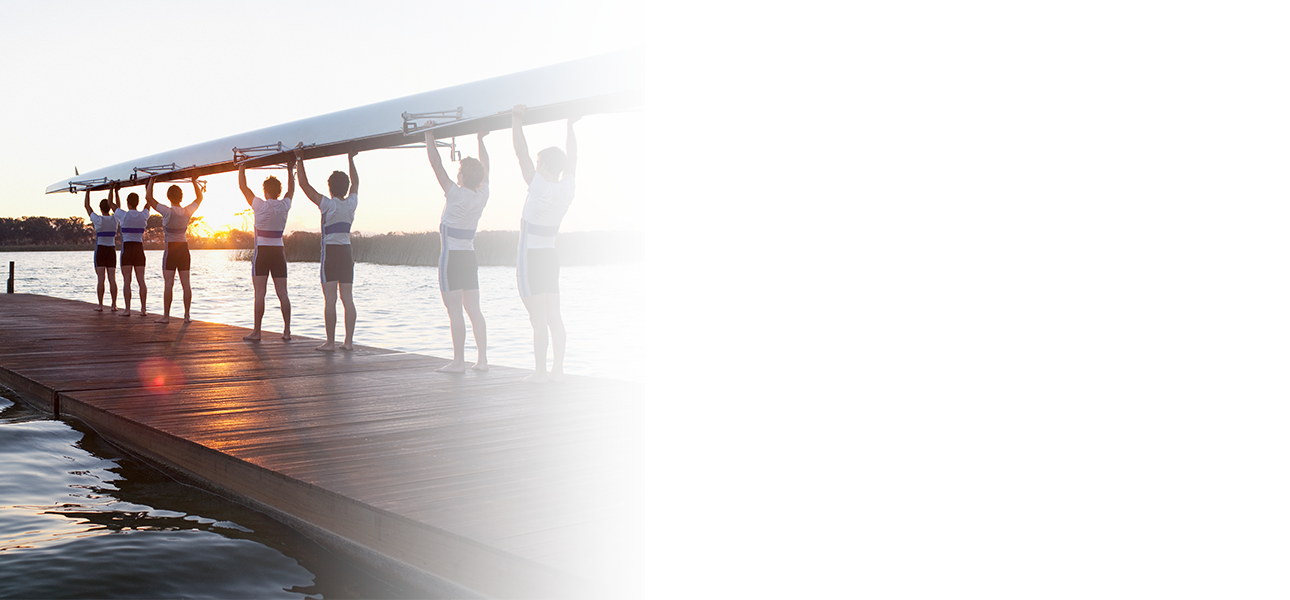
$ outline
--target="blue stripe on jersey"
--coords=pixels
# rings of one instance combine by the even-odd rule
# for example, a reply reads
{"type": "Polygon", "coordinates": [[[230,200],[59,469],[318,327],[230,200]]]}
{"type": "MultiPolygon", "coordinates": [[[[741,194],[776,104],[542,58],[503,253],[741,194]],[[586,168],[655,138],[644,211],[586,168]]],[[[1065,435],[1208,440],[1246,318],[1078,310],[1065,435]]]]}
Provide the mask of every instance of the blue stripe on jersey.
{"type": "Polygon", "coordinates": [[[471,229],[461,229],[449,227],[441,224],[441,233],[445,235],[456,239],[471,240],[475,237],[475,230],[471,229]]]}

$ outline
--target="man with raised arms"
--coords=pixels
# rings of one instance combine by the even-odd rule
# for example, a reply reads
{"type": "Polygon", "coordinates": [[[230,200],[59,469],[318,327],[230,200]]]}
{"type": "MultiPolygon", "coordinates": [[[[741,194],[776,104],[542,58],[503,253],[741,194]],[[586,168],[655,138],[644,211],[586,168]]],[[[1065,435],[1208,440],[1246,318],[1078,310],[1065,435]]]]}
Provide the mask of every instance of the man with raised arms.
{"type": "Polygon", "coordinates": [[[84,205],[96,234],[95,256],[94,261],[97,278],[97,291],[98,305],[94,310],[102,313],[105,288],[105,279],[109,280],[112,301],[111,312],[117,312],[117,284],[115,278],[116,265],[115,240],[119,223],[116,217],[110,214],[114,206],[108,197],[100,201],[101,215],[93,212],[90,202],[90,191],[86,188],[84,205]]]}
{"type": "Polygon", "coordinates": [[[157,202],[153,194],[153,179],[148,179],[145,198],[148,207],[161,214],[165,236],[166,248],[163,254],[163,274],[165,281],[165,289],[163,299],[164,309],[163,316],[154,322],[164,324],[169,323],[175,276],[177,272],[183,289],[184,323],[191,322],[191,310],[192,293],[190,279],[191,256],[186,238],[186,231],[191,218],[202,202],[203,194],[196,177],[191,179],[195,194],[195,201],[187,206],[181,206],[183,195],[182,189],[177,185],[168,186],[167,197],[172,206],[167,207],[157,202]]]}
{"type": "Polygon", "coordinates": [[[353,335],[356,322],[356,309],[353,301],[352,290],[354,268],[349,236],[358,201],[357,194],[359,182],[354,160],[355,152],[348,154],[350,176],[335,170],[328,179],[330,198],[318,193],[308,182],[302,149],[296,149],[297,166],[301,188],[309,199],[320,209],[322,234],[321,276],[324,295],[324,308],[327,342],[317,347],[317,350],[332,352],[336,349],[334,341],[337,316],[335,304],[338,293],[345,308],[345,341],[340,347],[345,350],[353,350],[353,335]]]}
{"type": "Polygon", "coordinates": [[[121,316],[126,317],[131,316],[131,304],[132,300],[131,283],[132,276],[136,277],[138,282],[140,305],[139,316],[146,316],[146,284],[144,278],[146,259],[143,247],[143,239],[149,216],[149,211],[146,205],[142,211],[138,210],[139,200],[138,194],[133,192],[128,195],[127,200],[128,210],[122,210],[119,197],[119,183],[113,187],[115,211],[114,215],[120,220],[123,243],[121,253],[121,270],[123,279],[125,311],[121,316]]]}
{"type": "Polygon", "coordinates": [[[477,135],[480,158],[467,157],[461,160],[456,184],[449,178],[436,145],[433,130],[427,130],[425,134],[429,160],[446,198],[440,225],[439,287],[442,300],[449,314],[454,356],[452,362],[437,369],[438,372],[462,373],[467,369],[464,358],[465,326],[462,310],[464,305],[477,346],[477,362],[470,368],[485,372],[488,368],[486,352],[486,325],[480,306],[477,260],[473,245],[473,240],[478,223],[489,197],[488,171],[489,161],[484,142],[486,129],[477,135]]]}
{"type": "Polygon", "coordinates": [[[255,226],[255,246],[252,259],[252,271],[255,294],[253,331],[242,339],[250,341],[261,340],[261,324],[264,313],[268,279],[272,275],[275,291],[279,299],[284,323],[281,339],[290,340],[290,324],[291,308],[288,296],[287,267],[283,243],[283,236],[295,188],[294,162],[293,158],[287,165],[288,189],[280,201],[281,182],[274,176],[267,177],[263,184],[265,200],[255,196],[247,185],[244,164],[239,168],[239,188],[254,212],[255,226]]]}
{"type": "Polygon", "coordinates": [[[550,147],[538,152],[536,167],[531,159],[523,132],[524,105],[517,105],[512,112],[512,129],[514,146],[524,180],[529,186],[522,212],[521,229],[517,260],[517,281],[521,297],[528,312],[534,333],[535,373],[525,378],[526,382],[562,381],[566,334],[559,307],[559,263],[555,242],[559,226],[573,199],[576,161],[576,143],[573,128],[578,116],[567,121],[567,154],[556,147],[550,147]],[[548,342],[548,331],[554,356],[549,376],[546,369],[546,350],[548,342]]]}

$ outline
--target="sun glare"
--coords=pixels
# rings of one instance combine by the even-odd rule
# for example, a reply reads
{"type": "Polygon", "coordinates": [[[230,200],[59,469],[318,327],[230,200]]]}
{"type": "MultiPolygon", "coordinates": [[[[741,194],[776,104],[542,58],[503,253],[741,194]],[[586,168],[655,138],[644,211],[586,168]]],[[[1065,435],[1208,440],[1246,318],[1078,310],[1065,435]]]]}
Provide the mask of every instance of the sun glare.
{"type": "MultiPolygon", "coordinates": [[[[254,226],[253,219],[245,219],[239,214],[250,209],[238,188],[236,173],[225,173],[203,177],[207,182],[207,190],[201,207],[195,215],[203,217],[202,222],[209,229],[209,233],[216,233],[232,229],[251,230],[254,226]]],[[[252,178],[248,171],[248,181],[252,178]]],[[[261,175],[258,179],[262,180],[265,175],[261,175]]],[[[257,174],[266,172],[257,170],[257,174]]],[[[253,185],[252,189],[258,192],[253,185]]]]}

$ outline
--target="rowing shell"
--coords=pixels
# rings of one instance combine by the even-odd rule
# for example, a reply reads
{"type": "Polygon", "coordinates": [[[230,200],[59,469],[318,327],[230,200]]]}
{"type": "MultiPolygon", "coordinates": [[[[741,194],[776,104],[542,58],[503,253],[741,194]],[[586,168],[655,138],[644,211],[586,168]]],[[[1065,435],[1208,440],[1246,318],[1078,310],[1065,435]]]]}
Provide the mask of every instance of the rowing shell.
{"type": "Polygon", "coordinates": [[[511,127],[511,108],[518,103],[528,105],[524,124],[561,120],[575,116],[637,109],[643,105],[640,57],[637,51],[621,51],[548,66],[312,117],[176,149],[83,173],[47,186],[46,193],[104,190],[114,181],[124,186],[141,185],[149,180],[170,181],[237,170],[244,163],[248,168],[283,163],[296,146],[303,145],[305,160],[424,142],[424,131],[433,129],[438,140],[511,127]]]}

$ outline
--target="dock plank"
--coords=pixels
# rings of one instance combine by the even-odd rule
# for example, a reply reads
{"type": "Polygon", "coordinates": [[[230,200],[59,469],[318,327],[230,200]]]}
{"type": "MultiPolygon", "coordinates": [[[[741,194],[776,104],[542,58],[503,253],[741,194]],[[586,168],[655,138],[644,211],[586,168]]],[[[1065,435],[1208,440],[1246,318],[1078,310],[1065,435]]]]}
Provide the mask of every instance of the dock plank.
{"type": "Polygon", "coordinates": [[[443,585],[445,590],[496,596],[607,595],[626,571],[632,528],[634,387],[622,382],[571,376],[562,384],[534,385],[520,382],[526,371],[497,366],[485,373],[445,374],[433,372],[448,360],[369,347],[329,355],[312,349],[319,342],[302,337],[286,342],[272,335],[257,343],[242,341],[247,329],[212,323],[158,325],[147,319],[93,312],[87,303],[24,294],[0,295],[5,344],[0,344],[0,379],[38,402],[57,403],[63,413],[83,419],[113,441],[233,495],[343,549],[353,549],[374,568],[443,585]]]}

